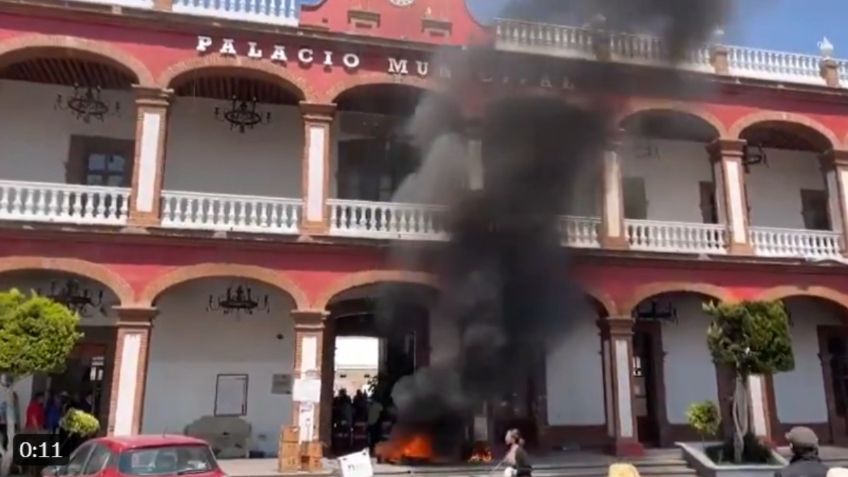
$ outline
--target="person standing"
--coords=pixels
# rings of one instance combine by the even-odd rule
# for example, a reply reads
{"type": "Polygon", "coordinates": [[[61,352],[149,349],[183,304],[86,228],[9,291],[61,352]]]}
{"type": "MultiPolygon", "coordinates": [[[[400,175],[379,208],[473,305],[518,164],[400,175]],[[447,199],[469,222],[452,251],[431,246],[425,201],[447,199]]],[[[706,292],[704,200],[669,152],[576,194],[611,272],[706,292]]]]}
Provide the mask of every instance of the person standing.
{"type": "Polygon", "coordinates": [[[24,428],[27,433],[41,433],[45,428],[45,421],[44,392],[36,392],[27,407],[26,414],[26,422],[24,428]]]}
{"type": "Polygon", "coordinates": [[[531,477],[532,471],[532,466],[528,455],[524,449],[524,441],[518,429],[511,429],[506,433],[505,442],[508,447],[507,453],[504,459],[507,468],[504,475],[510,477],[531,477]]]}
{"type": "Polygon", "coordinates": [[[60,421],[62,416],[63,400],[61,393],[57,393],[52,395],[46,410],[45,417],[45,425],[48,432],[55,434],[58,430],[60,421]]]}
{"type": "Polygon", "coordinates": [[[786,438],[789,443],[792,456],[789,465],[783,469],[775,473],[775,477],[826,477],[829,469],[822,462],[818,454],[819,449],[818,442],[818,438],[814,431],[806,427],[799,426],[793,428],[786,434],[786,438]]]}

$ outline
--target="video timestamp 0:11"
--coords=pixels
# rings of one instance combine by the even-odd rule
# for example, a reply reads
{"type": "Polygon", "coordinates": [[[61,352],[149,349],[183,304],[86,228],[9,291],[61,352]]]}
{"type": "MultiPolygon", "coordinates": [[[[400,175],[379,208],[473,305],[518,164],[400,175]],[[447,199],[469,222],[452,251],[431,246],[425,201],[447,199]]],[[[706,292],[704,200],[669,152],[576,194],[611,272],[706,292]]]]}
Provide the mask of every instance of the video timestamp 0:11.
{"type": "Polygon", "coordinates": [[[65,450],[59,435],[53,434],[17,434],[13,440],[13,465],[26,466],[45,466],[64,465],[68,463],[68,456],[64,454],[65,450]]]}

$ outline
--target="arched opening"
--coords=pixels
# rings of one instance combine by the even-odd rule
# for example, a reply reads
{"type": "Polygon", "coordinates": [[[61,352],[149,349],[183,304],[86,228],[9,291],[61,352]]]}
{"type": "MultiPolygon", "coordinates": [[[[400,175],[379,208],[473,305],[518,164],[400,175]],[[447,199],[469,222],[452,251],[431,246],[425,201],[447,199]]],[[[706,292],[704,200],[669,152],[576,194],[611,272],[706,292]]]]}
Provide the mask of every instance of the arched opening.
{"type": "MultiPolygon", "coordinates": [[[[706,146],[720,136],[716,127],[706,120],[690,113],[666,109],[654,109],[637,112],[623,119],[620,125],[626,134],[620,152],[622,161],[624,216],[626,220],[647,220],[701,224],[717,224],[723,222],[716,200],[716,188],[710,159],[706,146]]],[[[632,246],[648,245],[652,237],[644,236],[646,243],[636,241],[632,246]]]]}
{"type": "Polygon", "coordinates": [[[848,312],[843,306],[827,299],[812,296],[794,295],[782,299],[790,318],[790,330],[795,366],[792,371],[772,375],[773,404],[772,423],[773,435],[782,436],[793,426],[802,425],[813,428],[824,442],[844,445],[848,440],[848,334],[845,329],[848,312]]]}
{"type": "Polygon", "coordinates": [[[394,412],[391,394],[395,384],[418,369],[441,357],[452,355],[458,345],[445,324],[431,321],[430,310],[436,299],[436,290],[426,286],[404,283],[381,283],[347,289],[332,297],[327,307],[329,314],[325,331],[325,348],[335,352],[325,354],[323,385],[334,393],[330,424],[333,453],[339,455],[364,448],[371,442],[387,439],[392,430],[394,412]]]}
{"type": "MultiPolygon", "coordinates": [[[[85,276],[73,274],[63,271],[41,270],[19,270],[0,273],[0,292],[15,288],[24,293],[34,293],[51,298],[77,312],[80,318],[77,329],[84,334],[66,360],[65,367],[61,372],[34,375],[23,380],[16,385],[14,390],[18,397],[21,415],[35,393],[44,393],[47,397],[47,407],[61,408],[59,401],[72,402],[84,410],[90,410],[101,423],[101,430],[105,432],[108,419],[115,353],[117,315],[113,308],[122,304],[116,292],[104,284],[85,276]]],[[[52,428],[57,425],[55,412],[50,412],[47,424],[52,428]]]]}
{"type": "Polygon", "coordinates": [[[715,402],[721,407],[723,414],[729,410],[725,397],[732,395],[733,383],[714,365],[706,340],[706,331],[712,319],[703,309],[703,303],[719,299],[702,293],[669,291],[643,299],[631,312],[634,321],[632,381],[634,390],[633,405],[639,441],[648,446],[667,446],[678,440],[696,438],[687,424],[686,412],[690,403],[708,400],[715,402]]]}
{"type": "Polygon", "coordinates": [[[162,291],[153,303],[158,311],[150,334],[142,429],[146,434],[183,433],[208,439],[220,458],[243,458],[249,456],[273,456],[277,454],[281,426],[290,425],[292,418],[292,392],[295,341],[294,322],[291,313],[295,306],[295,300],[281,289],[260,281],[233,276],[200,278],[179,283],[162,291]]]}
{"type": "Polygon", "coordinates": [[[585,300],[576,304],[573,311],[563,315],[561,323],[556,324],[557,331],[548,337],[541,366],[545,370],[541,376],[544,391],[537,398],[546,405],[540,411],[546,414],[540,425],[545,426],[544,441],[538,443],[546,448],[573,447],[601,447],[607,443],[607,414],[612,415],[608,408],[612,403],[602,398],[610,393],[607,389],[610,377],[604,363],[599,325],[600,320],[605,319],[610,313],[599,301],[586,295],[585,300]]]}
{"type": "Polygon", "coordinates": [[[196,224],[206,228],[292,232],[296,230],[300,204],[302,200],[304,131],[302,117],[298,104],[303,97],[302,92],[283,79],[267,72],[243,68],[197,68],[176,76],[169,85],[175,93],[168,126],[167,160],[164,175],[163,221],[166,225],[181,228],[190,228],[196,224]]]}
{"type": "MultiPolygon", "coordinates": [[[[786,121],[762,121],[750,125],[742,130],[739,137],[747,142],[746,153],[743,159],[747,173],[745,177],[746,192],[750,225],[756,227],[827,231],[833,230],[829,204],[828,187],[819,162],[822,153],[834,147],[826,135],[810,126],[786,121]]],[[[755,229],[755,247],[761,242],[755,229]]]]}
{"type": "Polygon", "coordinates": [[[53,221],[113,224],[126,220],[127,201],[133,168],[136,118],[134,97],[130,87],[139,80],[129,68],[109,58],[85,51],[62,48],[41,47],[9,52],[0,57],[0,114],[5,119],[0,138],[4,146],[0,166],[4,180],[22,182],[2,185],[5,200],[0,214],[29,221],[53,221]]]}

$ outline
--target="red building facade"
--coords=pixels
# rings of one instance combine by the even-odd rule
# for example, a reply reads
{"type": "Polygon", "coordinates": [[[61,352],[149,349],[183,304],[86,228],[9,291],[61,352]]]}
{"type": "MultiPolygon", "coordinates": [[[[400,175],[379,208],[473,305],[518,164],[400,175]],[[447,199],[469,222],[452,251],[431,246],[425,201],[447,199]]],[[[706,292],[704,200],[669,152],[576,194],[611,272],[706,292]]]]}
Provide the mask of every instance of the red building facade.
{"type": "MultiPolygon", "coordinates": [[[[426,270],[401,270],[389,260],[386,243],[394,239],[442,240],[413,217],[416,229],[376,230],[374,224],[358,229],[339,217],[354,206],[334,202],[331,158],[339,106],[352,91],[439,90],[451,72],[431,58],[438,48],[489,43],[518,55],[553,33],[529,28],[514,38],[505,31],[515,25],[481,26],[459,2],[417,1],[408,7],[331,1],[301,8],[296,25],[179,13],[174,5],[158,1],[148,6],[43,1],[36,4],[0,3],[0,76],[5,80],[71,86],[83,78],[96,78],[104,87],[133,94],[136,104],[123,109],[135,119],[134,165],[122,206],[110,212],[67,209],[56,196],[22,193],[26,186],[9,181],[0,188],[0,273],[12,275],[27,272],[84,278],[113,293],[118,320],[104,333],[88,333],[87,341],[97,341],[107,348],[108,432],[121,434],[141,432],[145,402],[151,392],[147,375],[151,331],[159,324],[157,300],[171,289],[193,281],[216,278],[258,281],[292,299],[294,355],[291,372],[296,378],[309,371],[332,377],[332,361],[327,355],[334,338],[331,304],[344,293],[383,283],[406,283],[438,291],[438,279],[426,270]],[[203,78],[240,78],[263,87],[260,102],[277,96],[299,109],[302,141],[300,193],[291,199],[298,214],[274,231],[278,211],[269,202],[222,227],[203,213],[175,212],[174,204],[189,204],[184,195],[170,201],[165,185],[173,106],[193,87],[200,95],[225,100],[231,90],[203,78]],[[116,219],[111,223],[94,220],[99,212],[116,219]],[[317,346],[307,358],[303,349],[317,346]]],[[[816,59],[821,74],[799,81],[733,74],[733,50],[716,46],[710,50],[711,70],[693,73],[715,88],[707,95],[665,96],[647,90],[643,95],[611,98],[622,120],[655,110],[696,119],[711,136],[703,142],[718,178],[714,181],[721,235],[715,254],[703,252],[696,227],[655,225],[642,237],[625,216],[620,167],[614,154],[598,160],[604,161],[603,200],[596,220],[569,222],[568,231],[588,234],[588,247],[567,238],[566,245],[575,247],[579,283],[600,307],[597,334],[603,369],[604,423],[559,424],[548,421],[545,391],[533,398],[538,411],[532,415],[543,445],[575,441],[588,446],[610,446],[619,453],[640,453],[643,425],[634,409],[633,337],[640,327],[632,312],[643,303],[668,294],[691,294],[718,300],[811,298],[837,306],[842,320],[848,307],[848,277],[843,269],[848,175],[848,110],[841,81],[842,64],[828,58],[816,59]],[[775,131],[818,155],[826,176],[831,234],[780,231],[764,242],[751,226],[742,170],[746,141],[763,131],[775,131]]],[[[530,89],[561,98],[578,94],[565,78],[543,75],[530,81],[518,74],[512,78],[477,77],[481,87],[512,93],[530,89]]],[[[759,434],[777,440],[791,423],[780,420],[771,377],[756,380],[755,428],[759,434]]],[[[833,369],[823,357],[821,371],[828,413],[826,422],[808,422],[834,443],[848,439],[833,369]]],[[[660,371],[653,380],[655,444],[666,445],[689,434],[686,425],[664,418],[666,386],[660,371]]],[[[312,413],[315,439],[328,440],[331,384],[324,383],[321,406],[312,413]]],[[[662,364],[663,340],[654,343],[655,359],[662,364]]],[[[570,59],[550,57],[539,60],[553,65],[570,59]]],[[[727,385],[716,374],[716,386],[721,395],[727,385]]],[[[471,103],[466,112],[471,119],[480,106],[471,103]]],[[[295,402],[292,419],[302,418],[295,402]]]]}

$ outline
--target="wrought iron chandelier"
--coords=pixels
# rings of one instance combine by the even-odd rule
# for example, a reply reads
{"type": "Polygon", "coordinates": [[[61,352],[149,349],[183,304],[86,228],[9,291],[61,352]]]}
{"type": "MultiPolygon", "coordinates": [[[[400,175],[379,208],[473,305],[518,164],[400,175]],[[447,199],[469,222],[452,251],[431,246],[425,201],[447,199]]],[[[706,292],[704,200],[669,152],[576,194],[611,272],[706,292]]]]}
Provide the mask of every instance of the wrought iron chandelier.
{"type": "Polygon", "coordinates": [[[62,94],[57,95],[57,101],[55,107],[58,110],[67,110],[71,111],[75,118],[81,120],[86,124],[90,123],[93,118],[103,122],[106,116],[112,115],[117,116],[120,114],[120,102],[115,102],[114,109],[110,110],[109,106],[101,97],[102,88],[99,86],[90,86],[82,87],[78,84],[74,84],[72,95],[65,100],[62,94]]]}
{"type": "Polygon", "coordinates": [[[226,315],[233,313],[237,315],[244,313],[251,315],[257,311],[261,311],[270,312],[269,297],[267,296],[254,298],[252,288],[245,286],[239,285],[234,288],[228,287],[225,295],[221,296],[210,295],[207,311],[220,311],[226,315]]]}
{"type": "MultiPolygon", "coordinates": [[[[90,317],[96,309],[105,315],[103,307],[103,290],[94,291],[83,287],[78,280],[70,279],[59,287],[55,281],[51,282],[50,288],[50,292],[45,296],[56,302],[61,304],[83,317],[90,317]]],[[[37,294],[41,294],[39,290],[37,294]]]]}
{"type": "Polygon", "coordinates": [[[666,307],[662,307],[657,301],[651,301],[650,306],[646,309],[639,307],[635,310],[632,315],[635,320],[646,321],[653,321],[671,323],[678,323],[678,316],[676,308],[669,302],[666,307]]]}
{"type": "Polygon", "coordinates": [[[264,123],[270,123],[271,117],[271,113],[267,111],[264,115],[256,111],[257,107],[257,100],[254,96],[250,101],[246,100],[240,100],[234,96],[229,110],[223,111],[218,107],[215,108],[215,117],[220,121],[225,121],[229,123],[231,130],[236,129],[243,134],[248,129],[253,129],[256,125],[264,123]]]}
{"type": "Polygon", "coordinates": [[[748,145],[744,148],[742,160],[742,164],[746,173],[750,173],[750,166],[763,165],[768,166],[768,158],[762,145],[748,145]]]}

